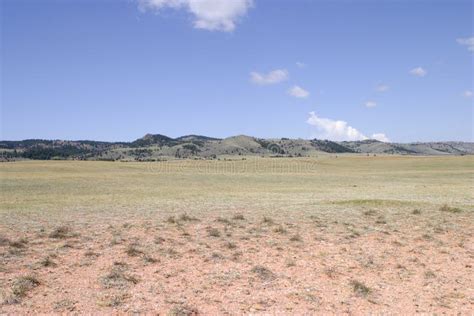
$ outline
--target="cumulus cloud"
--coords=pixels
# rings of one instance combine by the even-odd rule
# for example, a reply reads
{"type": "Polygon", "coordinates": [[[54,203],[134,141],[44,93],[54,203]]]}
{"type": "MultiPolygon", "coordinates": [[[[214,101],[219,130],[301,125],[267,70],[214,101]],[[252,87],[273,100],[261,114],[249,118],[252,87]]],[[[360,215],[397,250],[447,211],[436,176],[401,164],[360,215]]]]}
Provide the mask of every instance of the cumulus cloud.
{"type": "Polygon", "coordinates": [[[390,142],[389,138],[383,133],[374,133],[376,134],[372,134],[371,139],[373,139],[383,142],[390,142]]]}
{"type": "Polygon", "coordinates": [[[365,104],[365,106],[369,108],[376,107],[377,105],[375,101],[367,101],[365,104]]]}
{"type": "Polygon", "coordinates": [[[473,92],[471,90],[467,90],[463,92],[463,96],[467,98],[472,98],[473,96],[473,92]]]}
{"type": "Polygon", "coordinates": [[[316,115],[315,112],[310,112],[307,121],[307,123],[313,126],[317,129],[317,137],[320,138],[338,141],[350,140],[351,141],[364,140],[368,138],[359,131],[353,127],[349,126],[347,122],[340,120],[334,120],[326,118],[321,118],[316,115]]]}
{"type": "Polygon", "coordinates": [[[415,68],[411,70],[410,69],[410,74],[415,75],[413,76],[424,77],[427,73],[427,71],[421,67],[416,67],[418,68],[415,68]]]}
{"type": "Polygon", "coordinates": [[[288,94],[295,97],[300,98],[306,98],[308,97],[310,93],[306,90],[302,88],[299,86],[296,85],[294,86],[288,90],[288,94]]]}
{"type": "MultiPolygon", "coordinates": [[[[326,139],[336,141],[358,141],[370,139],[355,128],[351,126],[346,122],[341,120],[333,120],[331,119],[318,117],[314,112],[310,112],[309,117],[306,122],[316,128],[317,132],[314,136],[318,138],[326,139]]],[[[385,142],[389,142],[390,141],[386,135],[382,133],[376,133],[371,136],[371,139],[374,139],[385,142]]]]}
{"type": "Polygon", "coordinates": [[[138,0],[139,8],[143,10],[150,10],[159,11],[167,8],[176,9],[183,9],[189,12],[194,18],[194,28],[216,31],[221,31],[230,32],[235,29],[237,21],[244,16],[253,5],[253,0],[168,0],[138,0]]]}
{"type": "Polygon", "coordinates": [[[377,84],[376,91],[381,92],[385,92],[389,90],[391,88],[387,85],[383,84],[379,84],[378,86],[377,84]]]}
{"type": "Polygon", "coordinates": [[[469,37],[471,38],[461,38],[457,39],[457,42],[461,45],[466,46],[469,51],[474,52],[474,37],[469,37]]]}
{"type": "Polygon", "coordinates": [[[250,79],[253,83],[261,85],[267,85],[279,83],[288,79],[288,74],[287,70],[283,69],[278,69],[270,72],[266,74],[264,74],[256,72],[251,72],[250,75],[250,79]]]}

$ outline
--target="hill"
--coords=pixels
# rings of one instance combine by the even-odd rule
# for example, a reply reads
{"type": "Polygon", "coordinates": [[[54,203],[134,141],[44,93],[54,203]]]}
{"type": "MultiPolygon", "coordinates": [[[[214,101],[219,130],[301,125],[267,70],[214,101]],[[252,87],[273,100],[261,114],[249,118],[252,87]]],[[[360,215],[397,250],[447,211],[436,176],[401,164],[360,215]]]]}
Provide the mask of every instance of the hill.
{"type": "Polygon", "coordinates": [[[282,139],[264,139],[241,135],[221,139],[198,135],[190,135],[174,138],[159,134],[147,134],[142,137],[131,142],[107,142],[83,140],[76,141],[31,139],[20,141],[0,141],[0,159],[3,161],[23,159],[37,159],[48,160],[52,159],[105,160],[109,161],[122,160],[151,161],[186,158],[209,159],[225,158],[235,156],[295,157],[307,157],[322,154],[382,154],[405,155],[469,155],[474,154],[474,143],[466,142],[386,143],[375,140],[349,141],[336,142],[328,140],[314,139],[310,140],[281,138],[282,139]]]}

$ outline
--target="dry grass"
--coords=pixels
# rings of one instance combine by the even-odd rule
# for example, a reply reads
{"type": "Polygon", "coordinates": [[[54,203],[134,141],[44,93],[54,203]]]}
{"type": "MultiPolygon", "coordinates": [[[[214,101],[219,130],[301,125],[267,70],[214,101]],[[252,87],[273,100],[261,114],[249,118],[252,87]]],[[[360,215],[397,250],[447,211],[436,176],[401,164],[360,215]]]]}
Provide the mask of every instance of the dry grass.
{"type": "Polygon", "coordinates": [[[117,288],[122,289],[127,287],[131,285],[137,284],[139,282],[138,278],[126,272],[127,268],[127,265],[120,263],[115,262],[113,268],[111,268],[110,272],[101,278],[102,285],[106,288],[117,288]]]}
{"type": "Polygon", "coordinates": [[[372,289],[367,286],[363,283],[359,281],[355,280],[352,280],[350,283],[354,292],[358,295],[363,297],[367,297],[372,291],[372,289]]]}
{"type": "Polygon", "coordinates": [[[263,169],[253,173],[251,161],[220,162],[244,171],[232,173],[202,173],[206,161],[172,162],[169,171],[158,173],[146,163],[120,163],[61,161],[0,163],[0,284],[5,285],[0,293],[5,304],[0,307],[4,314],[50,313],[107,314],[153,313],[168,314],[337,314],[341,313],[414,314],[470,314],[469,285],[473,283],[472,262],[474,198],[471,192],[474,164],[473,157],[351,157],[342,155],[335,158],[328,156],[310,159],[262,159],[257,162],[263,169]],[[287,163],[309,164],[313,169],[294,172],[284,172],[287,163]],[[36,279],[19,279],[34,272],[36,279]]]}
{"type": "Polygon", "coordinates": [[[24,298],[27,294],[30,291],[41,284],[37,277],[33,275],[27,275],[21,276],[13,280],[11,287],[11,293],[4,298],[4,304],[15,304],[20,302],[22,298],[24,298]]]}
{"type": "Polygon", "coordinates": [[[270,281],[275,279],[276,277],[276,276],[272,271],[265,267],[260,265],[256,265],[258,266],[254,266],[251,270],[251,272],[258,276],[261,280],[266,281],[270,281]]]}
{"type": "Polygon", "coordinates": [[[58,226],[50,233],[49,237],[51,238],[60,239],[64,239],[72,236],[71,228],[68,226],[58,226]]]}
{"type": "Polygon", "coordinates": [[[440,207],[440,211],[444,212],[453,213],[460,213],[463,211],[460,208],[448,206],[449,205],[445,204],[440,207]]]}

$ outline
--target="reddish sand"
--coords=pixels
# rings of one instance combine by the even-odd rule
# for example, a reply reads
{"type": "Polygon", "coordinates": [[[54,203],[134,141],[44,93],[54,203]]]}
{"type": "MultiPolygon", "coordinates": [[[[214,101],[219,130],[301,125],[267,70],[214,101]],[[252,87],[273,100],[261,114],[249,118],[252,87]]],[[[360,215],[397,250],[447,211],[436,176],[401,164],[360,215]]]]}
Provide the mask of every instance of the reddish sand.
{"type": "Polygon", "coordinates": [[[91,224],[85,227],[70,226],[71,231],[61,238],[48,237],[54,227],[48,227],[44,232],[32,231],[24,235],[15,234],[10,231],[2,231],[0,278],[3,303],[0,307],[1,314],[76,313],[150,313],[185,315],[190,314],[322,314],[330,313],[365,314],[370,313],[403,314],[424,313],[471,314],[474,309],[473,236],[466,231],[473,223],[464,223],[463,229],[438,231],[428,235],[417,229],[388,229],[384,223],[378,223],[377,229],[356,232],[337,222],[322,225],[310,220],[298,223],[262,223],[260,219],[219,221],[211,219],[196,221],[182,221],[179,225],[165,222],[154,223],[137,221],[130,224],[91,224]],[[19,298],[17,303],[11,302],[12,295],[11,288],[16,278],[23,275],[34,275],[41,284],[26,291],[26,296],[19,298]],[[120,271],[126,279],[110,280],[104,279],[114,269],[120,271]],[[25,236],[29,241],[21,248],[14,247],[8,242],[25,236]],[[55,266],[44,266],[38,262],[50,255],[55,266]]]}

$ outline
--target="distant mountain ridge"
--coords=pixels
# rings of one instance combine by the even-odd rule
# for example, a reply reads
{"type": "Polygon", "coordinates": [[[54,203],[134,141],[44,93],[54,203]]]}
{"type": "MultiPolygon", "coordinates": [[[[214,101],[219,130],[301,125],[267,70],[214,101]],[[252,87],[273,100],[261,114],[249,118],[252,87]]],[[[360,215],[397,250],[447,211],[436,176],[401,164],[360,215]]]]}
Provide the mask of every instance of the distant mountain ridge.
{"type": "Polygon", "coordinates": [[[405,143],[386,143],[375,140],[351,141],[335,141],[316,139],[311,140],[282,138],[278,139],[265,139],[242,135],[235,136],[222,139],[198,135],[189,135],[173,138],[159,134],[147,134],[142,137],[131,142],[109,142],[82,140],[75,141],[30,139],[19,141],[0,141],[0,160],[35,159],[69,159],[92,160],[124,160],[147,161],[188,158],[195,158],[214,159],[227,156],[302,157],[308,157],[320,154],[383,154],[406,155],[474,155],[474,142],[427,142],[405,143]]]}

